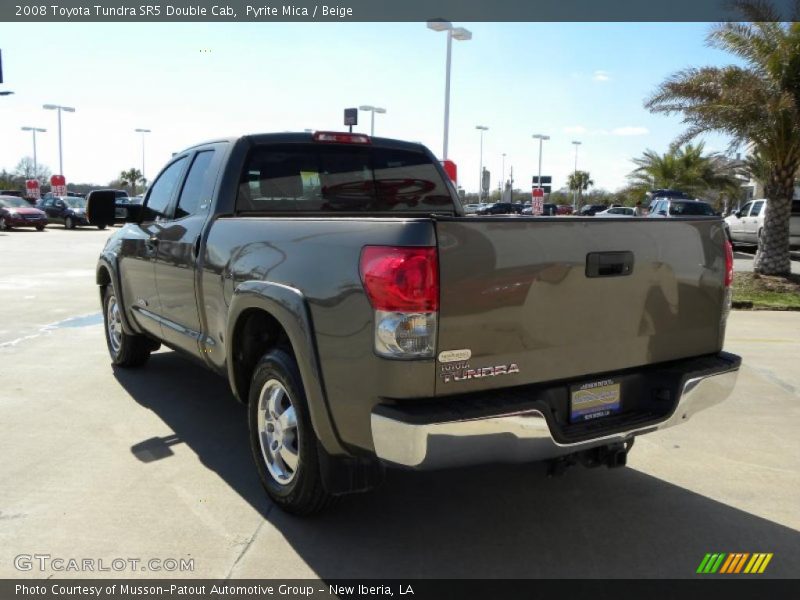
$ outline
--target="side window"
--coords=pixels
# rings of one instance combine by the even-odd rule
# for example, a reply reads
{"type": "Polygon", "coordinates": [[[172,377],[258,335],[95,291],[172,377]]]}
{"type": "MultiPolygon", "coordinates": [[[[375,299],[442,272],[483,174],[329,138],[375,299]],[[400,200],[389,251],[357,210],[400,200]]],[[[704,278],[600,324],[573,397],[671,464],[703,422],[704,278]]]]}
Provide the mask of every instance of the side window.
{"type": "Polygon", "coordinates": [[[762,199],[761,201],[757,201],[753,203],[752,209],[750,211],[749,216],[753,216],[756,217],[760,214],[761,210],[765,203],[762,199]]]}
{"type": "Polygon", "coordinates": [[[149,192],[146,205],[146,213],[143,220],[148,221],[157,219],[167,217],[166,213],[180,179],[186,161],[186,157],[182,157],[170,165],[160,174],[158,178],[152,186],[149,192]]]}
{"type": "Polygon", "coordinates": [[[214,155],[214,150],[199,152],[194,158],[182,190],[175,213],[175,218],[177,219],[196,214],[207,210],[210,205],[213,183],[209,174],[209,167],[214,155]]]}
{"type": "Polygon", "coordinates": [[[752,202],[748,202],[741,208],[739,212],[740,212],[742,216],[748,216],[753,203],[752,202]]]}

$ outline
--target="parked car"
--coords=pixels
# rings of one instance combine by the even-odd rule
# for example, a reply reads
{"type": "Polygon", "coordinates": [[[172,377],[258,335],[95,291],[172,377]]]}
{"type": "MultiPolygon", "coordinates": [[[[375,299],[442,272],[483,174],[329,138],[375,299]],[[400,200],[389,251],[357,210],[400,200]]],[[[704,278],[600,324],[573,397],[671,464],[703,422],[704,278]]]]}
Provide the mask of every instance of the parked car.
{"type": "Polygon", "coordinates": [[[598,212],[604,211],[609,208],[607,205],[595,204],[590,204],[582,206],[578,213],[579,216],[594,216],[598,212]]]}
{"type": "MultiPolygon", "coordinates": [[[[756,245],[760,243],[768,201],[764,199],[757,199],[748,202],[741,208],[726,218],[725,222],[728,228],[731,244],[736,245],[756,245]]],[[[800,247],[800,200],[792,200],[790,223],[790,247],[795,248],[800,247]]]]}
{"type": "Polygon", "coordinates": [[[600,217],[635,217],[635,209],[632,207],[617,206],[613,206],[605,210],[595,213],[595,216],[600,217]]]}
{"type": "Polygon", "coordinates": [[[691,200],[672,198],[661,198],[652,203],[647,217],[652,218],[663,218],[693,216],[719,216],[711,205],[701,200],[691,200]]]}
{"type": "Polygon", "coordinates": [[[569,215],[573,214],[574,210],[573,206],[571,205],[557,205],[557,215],[569,215]]]}
{"type": "Polygon", "coordinates": [[[499,202],[487,204],[476,211],[476,214],[483,215],[519,214],[521,214],[523,209],[522,204],[518,203],[499,202]]]}
{"type": "MultiPolygon", "coordinates": [[[[65,229],[73,229],[79,226],[89,226],[90,224],[86,214],[86,209],[87,203],[86,199],[81,197],[59,196],[46,198],[39,207],[47,214],[48,223],[64,224],[65,229]]],[[[106,225],[98,225],[98,229],[104,229],[106,225]]]]}
{"type": "MultiPolygon", "coordinates": [[[[199,144],[174,155],[149,188],[140,214],[109,237],[96,265],[110,362],[118,367],[140,367],[161,343],[192,357],[229,380],[233,395],[248,406],[249,439],[257,472],[268,495],[282,509],[302,515],[320,510],[336,495],[367,490],[381,482],[385,468],[437,469],[481,463],[547,461],[554,473],[571,464],[623,466],[635,436],[686,422],[694,413],[723,401],[734,387],[741,358],[722,351],[734,260],[718,219],[696,219],[689,228],[673,220],[652,221],[634,229],[626,223],[556,219],[500,219],[489,216],[465,217],[456,191],[436,157],[423,145],[350,133],[319,132],[253,135],[199,144]],[[664,308],[664,291],[680,290],[680,311],[664,308]],[[640,323],[648,323],[645,344],[640,323]]],[[[92,192],[88,210],[95,224],[114,222],[115,198],[111,193],[92,192]]]]}
{"type": "MultiPolygon", "coordinates": [[[[557,205],[550,203],[543,203],[543,210],[541,216],[555,216],[557,213],[557,205]]],[[[533,210],[532,205],[526,204],[522,210],[520,214],[527,215],[533,215],[533,210]]]]}
{"type": "Polygon", "coordinates": [[[40,231],[44,230],[48,222],[47,217],[44,212],[32,206],[23,198],[15,196],[0,195],[0,231],[6,231],[15,227],[33,227],[40,231]]]}

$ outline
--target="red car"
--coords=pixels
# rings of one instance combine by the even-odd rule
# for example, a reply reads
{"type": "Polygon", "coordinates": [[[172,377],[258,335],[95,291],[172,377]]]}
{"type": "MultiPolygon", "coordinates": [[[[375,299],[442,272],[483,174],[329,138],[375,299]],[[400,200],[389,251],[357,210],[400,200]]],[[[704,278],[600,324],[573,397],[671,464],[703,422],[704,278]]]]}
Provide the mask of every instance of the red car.
{"type": "Polygon", "coordinates": [[[43,231],[48,222],[46,214],[42,210],[32,207],[28,202],[21,198],[12,196],[0,196],[0,231],[6,231],[14,227],[34,227],[39,231],[43,231]]]}

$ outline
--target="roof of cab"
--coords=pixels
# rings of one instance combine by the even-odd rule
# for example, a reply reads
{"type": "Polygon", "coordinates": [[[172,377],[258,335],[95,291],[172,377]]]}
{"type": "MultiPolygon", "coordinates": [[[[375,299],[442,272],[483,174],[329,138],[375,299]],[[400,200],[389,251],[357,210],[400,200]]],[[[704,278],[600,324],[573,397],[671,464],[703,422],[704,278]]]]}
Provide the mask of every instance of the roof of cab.
{"type": "MultiPolygon", "coordinates": [[[[288,144],[295,143],[306,143],[313,142],[314,132],[283,132],[279,133],[262,133],[248,134],[238,137],[220,138],[205,141],[185,148],[175,154],[179,154],[212,144],[223,143],[234,143],[241,140],[253,145],[272,143],[288,144]]],[[[420,143],[380,137],[371,137],[371,146],[376,147],[402,149],[413,151],[421,151],[426,148],[420,143]]],[[[347,132],[335,132],[339,133],[349,133],[347,132]]]]}

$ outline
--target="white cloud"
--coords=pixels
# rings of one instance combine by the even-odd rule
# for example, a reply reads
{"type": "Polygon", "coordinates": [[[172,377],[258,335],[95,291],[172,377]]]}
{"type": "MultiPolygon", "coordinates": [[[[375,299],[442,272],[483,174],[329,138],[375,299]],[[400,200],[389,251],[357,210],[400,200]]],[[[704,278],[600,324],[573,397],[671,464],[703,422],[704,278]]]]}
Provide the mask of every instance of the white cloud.
{"type": "Polygon", "coordinates": [[[646,135],[650,133],[646,127],[636,126],[625,126],[616,128],[611,131],[612,135],[623,136],[633,136],[646,135]]]}
{"type": "Polygon", "coordinates": [[[595,70],[592,79],[597,82],[607,82],[611,80],[610,75],[607,71],[601,70],[595,70]]]}
{"type": "Polygon", "coordinates": [[[564,133],[571,134],[584,134],[588,131],[585,127],[579,125],[575,126],[566,127],[563,129],[564,133]]]}

